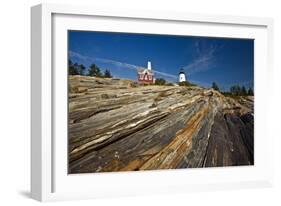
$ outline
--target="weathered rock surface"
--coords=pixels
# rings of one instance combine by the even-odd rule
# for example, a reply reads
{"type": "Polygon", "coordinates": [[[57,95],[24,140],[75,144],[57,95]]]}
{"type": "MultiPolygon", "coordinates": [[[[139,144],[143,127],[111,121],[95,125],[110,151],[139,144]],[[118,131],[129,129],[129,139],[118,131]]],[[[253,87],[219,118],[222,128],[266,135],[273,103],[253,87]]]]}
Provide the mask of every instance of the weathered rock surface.
{"type": "Polygon", "coordinates": [[[235,100],[211,89],[205,89],[198,87],[161,86],[138,86],[129,80],[105,79],[91,77],[69,76],[69,83],[69,169],[69,173],[80,173],[141,170],[208,167],[242,165],[252,165],[254,161],[253,134],[254,121],[253,116],[253,97],[246,97],[235,100]]]}

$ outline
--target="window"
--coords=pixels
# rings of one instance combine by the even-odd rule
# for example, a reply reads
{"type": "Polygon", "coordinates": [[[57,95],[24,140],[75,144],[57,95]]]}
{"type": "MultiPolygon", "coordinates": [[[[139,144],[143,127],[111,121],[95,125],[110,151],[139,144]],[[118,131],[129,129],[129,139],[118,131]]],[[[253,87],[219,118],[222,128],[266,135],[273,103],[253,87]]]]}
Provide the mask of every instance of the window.
{"type": "Polygon", "coordinates": [[[147,73],[145,73],[144,77],[144,81],[145,80],[149,79],[146,77],[148,77],[147,73]]]}

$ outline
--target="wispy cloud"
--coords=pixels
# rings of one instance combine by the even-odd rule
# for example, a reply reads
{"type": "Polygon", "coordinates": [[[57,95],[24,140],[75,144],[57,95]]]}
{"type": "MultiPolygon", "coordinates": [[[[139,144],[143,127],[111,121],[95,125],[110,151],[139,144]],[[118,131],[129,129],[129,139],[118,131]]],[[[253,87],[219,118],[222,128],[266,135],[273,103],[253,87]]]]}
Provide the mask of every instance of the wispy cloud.
{"type": "Polygon", "coordinates": [[[69,55],[70,57],[74,57],[87,62],[89,63],[96,62],[100,62],[114,65],[119,67],[123,67],[136,70],[139,66],[126,63],[113,60],[109,59],[95,57],[91,57],[83,55],[82,55],[79,53],[71,51],[69,51],[69,55]]]}
{"type": "Polygon", "coordinates": [[[169,77],[173,79],[177,79],[179,78],[175,75],[170,74],[158,71],[154,69],[153,68],[154,73],[164,76],[169,77]]]}
{"type": "MultiPolygon", "coordinates": [[[[138,71],[137,70],[142,67],[137,65],[131,64],[124,62],[122,62],[110,59],[103,58],[97,57],[91,57],[83,55],[79,53],[73,51],[69,51],[69,55],[70,57],[74,57],[87,62],[87,63],[98,62],[109,64],[122,68],[125,68],[138,71]]],[[[155,68],[153,68],[154,73],[161,75],[159,76],[164,76],[173,79],[177,79],[177,76],[167,73],[155,70],[155,68]]]]}
{"type": "Polygon", "coordinates": [[[131,69],[136,70],[141,67],[139,66],[127,63],[114,60],[101,58],[95,58],[93,59],[99,62],[110,64],[120,67],[131,69]]]}
{"type": "Polygon", "coordinates": [[[195,45],[196,58],[189,64],[183,67],[188,75],[191,75],[200,72],[206,71],[212,68],[213,68],[215,60],[215,54],[218,50],[219,48],[215,44],[207,45],[204,44],[204,41],[196,41],[194,47],[195,45]]]}

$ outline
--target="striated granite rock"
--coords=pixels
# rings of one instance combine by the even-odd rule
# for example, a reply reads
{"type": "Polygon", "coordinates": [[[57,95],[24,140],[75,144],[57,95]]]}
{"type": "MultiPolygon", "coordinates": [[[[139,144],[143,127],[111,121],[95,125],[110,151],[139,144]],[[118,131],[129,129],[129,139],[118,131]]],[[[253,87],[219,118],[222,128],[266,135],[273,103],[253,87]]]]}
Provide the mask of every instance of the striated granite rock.
{"type": "Polygon", "coordinates": [[[69,148],[69,173],[80,173],[141,170],[208,167],[242,165],[250,165],[254,164],[253,131],[254,124],[253,111],[253,97],[242,97],[237,100],[224,96],[220,93],[211,89],[205,89],[197,87],[163,86],[152,85],[148,86],[140,86],[129,80],[119,79],[106,79],[91,77],[69,76],[69,124],[68,128],[69,148]]]}

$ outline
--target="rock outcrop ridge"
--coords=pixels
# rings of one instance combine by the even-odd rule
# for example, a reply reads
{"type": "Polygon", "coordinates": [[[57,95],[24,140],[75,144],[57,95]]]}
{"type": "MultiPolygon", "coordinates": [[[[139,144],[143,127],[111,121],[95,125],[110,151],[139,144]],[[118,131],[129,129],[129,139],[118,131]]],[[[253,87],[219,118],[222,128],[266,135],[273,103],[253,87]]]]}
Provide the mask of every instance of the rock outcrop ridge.
{"type": "Polygon", "coordinates": [[[94,78],[94,77],[69,76],[69,124],[68,129],[69,173],[84,173],[118,171],[152,170],[157,169],[190,168],[244,165],[252,165],[254,161],[254,138],[253,97],[241,97],[237,99],[226,97],[215,90],[198,87],[164,86],[140,86],[129,80],[94,78]]]}

